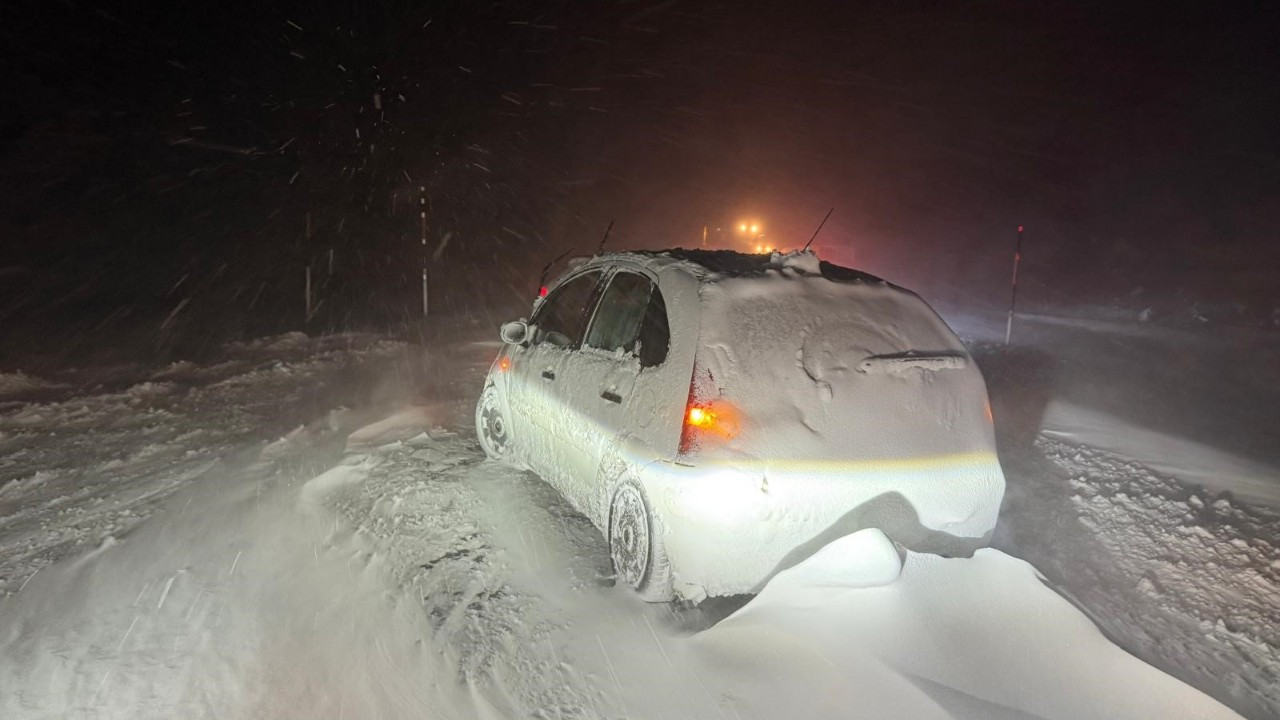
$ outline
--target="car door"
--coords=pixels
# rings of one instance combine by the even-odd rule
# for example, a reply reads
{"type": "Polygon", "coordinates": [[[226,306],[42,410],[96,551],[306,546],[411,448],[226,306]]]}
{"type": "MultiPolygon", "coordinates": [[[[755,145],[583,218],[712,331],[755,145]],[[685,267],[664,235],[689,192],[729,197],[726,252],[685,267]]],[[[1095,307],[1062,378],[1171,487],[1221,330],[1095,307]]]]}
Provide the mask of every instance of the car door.
{"type": "Polygon", "coordinates": [[[514,349],[512,355],[510,405],[517,420],[516,431],[522,435],[517,439],[531,468],[554,484],[563,463],[557,460],[565,452],[560,442],[562,424],[573,421],[572,410],[563,406],[558,388],[565,380],[565,370],[572,355],[580,346],[588,315],[596,303],[602,272],[597,268],[571,276],[556,286],[539,305],[529,323],[529,337],[525,344],[514,349]]]}
{"type": "MultiPolygon", "coordinates": [[[[666,318],[656,286],[646,275],[621,268],[610,277],[586,332],[582,346],[570,369],[571,382],[560,388],[571,396],[565,400],[580,412],[581,422],[567,429],[566,445],[571,448],[566,456],[571,464],[572,492],[585,504],[599,499],[598,473],[602,460],[610,451],[620,449],[619,439],[643,419],[635,417],[637,383],[646,384],[646,368],[660,363],[666,352],[666,318]]],[[[600,508],[590,507],[583,510],[594,511],[600,508]]]]}

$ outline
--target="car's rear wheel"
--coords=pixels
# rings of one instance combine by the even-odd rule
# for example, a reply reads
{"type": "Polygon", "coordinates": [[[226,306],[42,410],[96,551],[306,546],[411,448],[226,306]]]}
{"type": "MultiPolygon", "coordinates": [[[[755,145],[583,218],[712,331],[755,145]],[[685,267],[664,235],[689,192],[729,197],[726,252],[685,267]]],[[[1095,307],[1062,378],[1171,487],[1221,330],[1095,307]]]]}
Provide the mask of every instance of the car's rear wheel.
{"type": "Polygon", "coordinates": [[[500,459],[506,455],[510,440],[508,423],[502,411],[501,400],[495,385],[489,384],[483,392],[477,404],[475,420],[478,440],[487,456],[492,459],[500,459]]]}
{"type": "Polygon", "coordinates": [[[608,527],[611,558],[618,581],[632,586],[641,598],[649,602],[665,602],[672,599],[672,577],[660,531],[642,489],[634,481],[625,481],[617,488],[611,501],[608,527]]]}

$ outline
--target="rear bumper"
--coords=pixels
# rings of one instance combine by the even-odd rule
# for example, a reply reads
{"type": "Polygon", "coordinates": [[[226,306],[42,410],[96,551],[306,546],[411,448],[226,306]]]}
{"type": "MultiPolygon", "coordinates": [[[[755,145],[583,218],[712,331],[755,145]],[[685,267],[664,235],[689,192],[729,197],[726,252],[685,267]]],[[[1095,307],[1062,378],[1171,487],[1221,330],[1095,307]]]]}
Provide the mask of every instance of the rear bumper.
{"type": "Polygon", "coordinates": [[[756,592],[777,572],[794,565],[836,538],[869,527],[881,528],[892,539],[913,550],[963,556],[986,544],[994,528],[1006,484],[995,453],[966,454],[871,462],[766,463],[758,461],[708,463],[695,467],[655,461],[639,472],[660,522],[669,561],[675,575],[677,592],[686,597],[756,592]]]}

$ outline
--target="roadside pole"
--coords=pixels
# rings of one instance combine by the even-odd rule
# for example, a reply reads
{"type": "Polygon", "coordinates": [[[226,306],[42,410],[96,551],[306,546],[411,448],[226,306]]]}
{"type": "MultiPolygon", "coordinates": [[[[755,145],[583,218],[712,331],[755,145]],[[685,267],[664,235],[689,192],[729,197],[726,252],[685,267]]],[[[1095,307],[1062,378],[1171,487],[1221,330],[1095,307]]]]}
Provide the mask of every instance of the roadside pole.
{"type": "MultiPolygon", "coordinates": [[[[308,255],[308,261],[305,270],[305,305],[304,326],[310,322],[313,313],[312,306],[312,282],[311,263],[308,255]]],[[[309,253],[311,249],[311,215],[309,212],[305,214],[305,239],[304,252],[309,253]]]]}
{"type": "Polygon", "coordinates": [[[422,258],[421,263],[421,288],[422,314],[425,319],[428,315],[429,308],[428,299],[427,246],[427,204],[425,192],[425,186],[420,186],[420,233],[422,258]]]}
{"type": "Polygon", "coordinates": [[[1020,263],[1024,227],[1019,224],[1017,232],[1017,240],[1015,249],[1011,287],[1011,301],[1007,319],[1005,345],[1009,346],[1011,339],[1011,335],[1016,306],[1019,267],[1020,263]]]}

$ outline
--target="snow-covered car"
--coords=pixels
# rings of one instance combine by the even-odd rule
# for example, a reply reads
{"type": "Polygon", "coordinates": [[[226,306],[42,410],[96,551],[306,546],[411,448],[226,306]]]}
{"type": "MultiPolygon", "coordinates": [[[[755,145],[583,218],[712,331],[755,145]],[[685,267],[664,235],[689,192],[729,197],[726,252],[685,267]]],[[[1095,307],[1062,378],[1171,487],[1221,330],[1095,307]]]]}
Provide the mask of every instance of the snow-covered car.
{"type": "Polygon", "coordinates": [[[918,295],[865,273],[821,261],[812,252],[754,255],[723,251],[614,252],[575,262],[535,303],[531,318],[502,325],[503,347],[488,374],[476,410],[477,435],[488,456],[534,470],[606,534],[617,576],[650,601],[756,592],[777,572],[794,565],[837,537],[875,526],[904,548],[965,556],[989,542],[1004,491],[984,379],[956,335],[918,295]]]}

